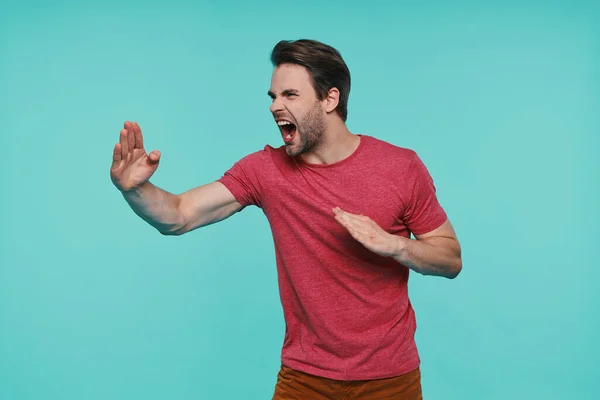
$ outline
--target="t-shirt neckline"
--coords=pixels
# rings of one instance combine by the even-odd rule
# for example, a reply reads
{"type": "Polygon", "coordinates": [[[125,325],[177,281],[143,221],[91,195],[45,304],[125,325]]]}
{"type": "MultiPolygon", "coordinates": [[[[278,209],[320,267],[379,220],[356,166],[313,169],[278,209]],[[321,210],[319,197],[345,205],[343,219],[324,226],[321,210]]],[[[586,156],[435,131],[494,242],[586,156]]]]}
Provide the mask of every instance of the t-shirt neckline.
{"type": "Polygon", "coordinates": [[[361,153],[365,145],[365,139],[368,136],[364,134],[356,134],[360,139],[359,144],[355,150],[351,154],[345,158],[334,163],[328,164],[324,164],[310,163],[305,161],[300,157],[295,158],[297,163],[310,168],[333,168],[347,163],[351,161],[356,158],[359,153],[361,153]]]}

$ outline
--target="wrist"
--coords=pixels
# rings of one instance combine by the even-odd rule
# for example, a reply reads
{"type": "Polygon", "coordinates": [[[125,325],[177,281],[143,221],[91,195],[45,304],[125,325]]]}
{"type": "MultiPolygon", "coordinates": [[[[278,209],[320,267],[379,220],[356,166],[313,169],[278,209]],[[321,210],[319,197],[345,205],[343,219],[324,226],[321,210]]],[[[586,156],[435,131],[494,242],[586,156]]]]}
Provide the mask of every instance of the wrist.
{"type": "Polygon", "coordinates": [[[138,185],[132,187],[128,189],[122,189],[121,192],[124,196],[128,197],[135,196],[140,196],[144,190],[146,186],[148,186],[150,181],[146,181],[138,185]]]}
{"type": "Polygon", "coordinates": [[[414,251],[410,246],[414,244],[415,240],[402,236],[397,236],[394,252],[392,256],[398,263],[418,273],[423,273],[420,266],[415,263],[414,256],[414,251]]]}
{"type": "Polygon", "coordinates": [[[394,241],[393,251],[391,256],[398,261],[402,261],[405,257],[407,244],[407,240],[411,240],[402,236],[394,236],[395,240],[394,241]]]}

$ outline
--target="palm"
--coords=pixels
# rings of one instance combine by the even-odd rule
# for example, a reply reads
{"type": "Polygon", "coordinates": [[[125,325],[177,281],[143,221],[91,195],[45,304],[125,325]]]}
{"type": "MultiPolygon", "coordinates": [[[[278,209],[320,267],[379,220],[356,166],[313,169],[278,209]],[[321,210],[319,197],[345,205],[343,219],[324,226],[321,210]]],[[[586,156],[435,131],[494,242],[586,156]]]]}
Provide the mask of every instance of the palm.
{"type": "Polygon", "coordinates": [[[143,138],[140,127],[136,122],[132,123],[126,122],[123,129],[120,134],[120,141],[115,145],[113,153],[113,162],[110,169],[111,179],[117,188],[122,191],[128,191],[140,185],[148,180],[157,169],[160,154],[157,150],[147,154],[143,145],[143,138]]]}
{"type": "Polygon", "coordinates": [[[353,238],[360,242],[365,248],[381,256],[386,257],[390,256],[394,253],[395,245],[395,237],[385,231],[374,221],[370,218],[363,215],[354,215],[336,207],[333,211],[336,219],[340,224],[346,228],[353,238]]]}

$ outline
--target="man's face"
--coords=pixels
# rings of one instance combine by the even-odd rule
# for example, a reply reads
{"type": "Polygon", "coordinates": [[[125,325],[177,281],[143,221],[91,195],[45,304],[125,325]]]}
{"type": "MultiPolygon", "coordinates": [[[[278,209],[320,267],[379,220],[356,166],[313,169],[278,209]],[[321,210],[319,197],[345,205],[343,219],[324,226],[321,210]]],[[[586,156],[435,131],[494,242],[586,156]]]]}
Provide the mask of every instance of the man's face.
{"type": "Polygon", "coordinates": [[[316,93],[311,83],[310,75],[304,67],[291,64],[282,64],[275,69],[272,76],[269,95],[273,100],[270,109],[278,125],[286,146],[287,155],[296,156],[308,152],[322,141],[325,130],[325,113],[321,103],[317,98],[316,93]]]}

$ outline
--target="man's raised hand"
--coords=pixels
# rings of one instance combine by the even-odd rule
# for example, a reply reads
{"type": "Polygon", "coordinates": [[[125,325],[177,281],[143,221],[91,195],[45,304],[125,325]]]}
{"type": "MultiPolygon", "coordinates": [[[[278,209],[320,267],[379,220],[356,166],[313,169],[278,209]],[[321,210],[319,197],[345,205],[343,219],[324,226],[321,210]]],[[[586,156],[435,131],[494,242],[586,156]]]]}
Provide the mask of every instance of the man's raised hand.
{"type": "Polygon", "coordinates": [[[120,132],[120,141],[114,146],[113,155],[113,161],[110,170],[111,179],[113,183],[120,191],[125,192],[135,189],[147,181],[154,173],[158,167],[161,154],[159,151],[155,150],[147,154],[144,148],[142,132],[139,126],[136,122],[130,122],[128,121],[124,123],[124,128],[120,132]]]}

